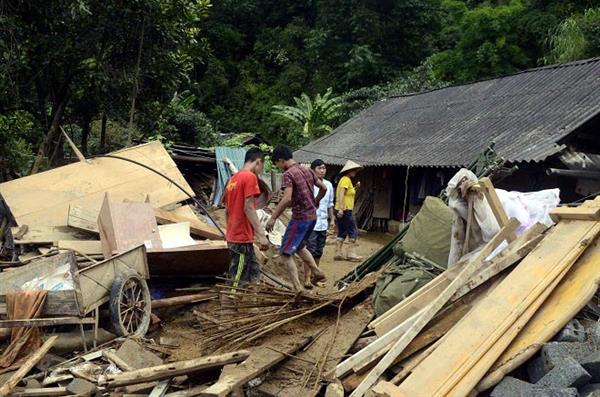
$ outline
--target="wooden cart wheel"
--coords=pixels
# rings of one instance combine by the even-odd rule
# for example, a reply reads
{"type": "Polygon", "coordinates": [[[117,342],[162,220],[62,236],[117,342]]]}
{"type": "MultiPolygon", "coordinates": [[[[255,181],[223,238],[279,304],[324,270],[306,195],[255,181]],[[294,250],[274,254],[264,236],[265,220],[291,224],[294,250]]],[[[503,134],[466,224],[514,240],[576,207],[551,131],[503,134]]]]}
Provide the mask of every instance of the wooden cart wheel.
{"type": "Polygon", "coordinates": [[[151,315],[151,301],[149,289],[145,280],[140,277],[137,273],[125,273],[117,276],[113,282],[109,301],[112,326],[118,336],[144,336],[149,328],[151,315]]]}

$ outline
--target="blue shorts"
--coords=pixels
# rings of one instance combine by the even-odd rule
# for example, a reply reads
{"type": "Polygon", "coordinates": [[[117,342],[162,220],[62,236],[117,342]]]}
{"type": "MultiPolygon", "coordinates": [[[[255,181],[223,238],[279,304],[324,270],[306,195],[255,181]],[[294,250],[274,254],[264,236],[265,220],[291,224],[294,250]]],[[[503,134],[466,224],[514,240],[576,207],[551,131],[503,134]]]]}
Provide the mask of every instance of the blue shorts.
{"type": "Polygon", "coordinates": [[[358,237],[358,231],[355,219],[351,210],[344,210],[342,218],[336,218],[336,222],[338,229],[337,240],[343,241],[348,237],[351,241],[355,241],[358,237]]]}
{"type": "Polygon", "coordinates": [[[316,223],[316,220],[296,220],[292,219],[288,225],[282,240],[282,244],[280,250],[280,255],[285,255],[292,256],[299,250],[305,247],[307,241],[316,223]]]}

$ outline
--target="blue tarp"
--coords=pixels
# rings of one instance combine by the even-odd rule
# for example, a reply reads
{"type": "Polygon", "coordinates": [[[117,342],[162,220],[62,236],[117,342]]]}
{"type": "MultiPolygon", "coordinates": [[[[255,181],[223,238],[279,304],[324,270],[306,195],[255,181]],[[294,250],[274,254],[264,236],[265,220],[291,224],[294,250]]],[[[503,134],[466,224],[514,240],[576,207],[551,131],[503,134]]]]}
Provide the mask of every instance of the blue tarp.
{"type": "Polygon", "coordinates": [[[214,196],[213,206],[218,206],[221,202],[225,187],[228,180],[233,175],[228,165],[224,161],[227,157],[238,170],[243,166],[246,152],[246,149],[242,148],[222,147],[216,147],[215,152],[218,175],[216,190],[214,196]]]}

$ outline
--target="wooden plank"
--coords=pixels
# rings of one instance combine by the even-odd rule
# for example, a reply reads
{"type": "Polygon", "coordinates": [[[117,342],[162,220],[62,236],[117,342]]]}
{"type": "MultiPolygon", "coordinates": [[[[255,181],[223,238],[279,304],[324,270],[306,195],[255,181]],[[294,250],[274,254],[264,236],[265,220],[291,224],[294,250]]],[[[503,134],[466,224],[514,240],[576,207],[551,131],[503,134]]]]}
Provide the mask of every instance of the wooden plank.
{"type": "Polygon", "coordinates": [[[597,269],[600,261],[600,245],[597,239],[593,245],[579,259],[552,293],[543,303],[540,308],[497,360],[487,374],[479,383],[476,389],[481,392],[492,387],[507,374],[520,366],[534,355],[544,343],[549,341],[577,313],[583,308],[596,293],[600,279],[600,274],[597,269]]]}
{"type": "MultiPolygon", "coordinates": [[[[479,185],[500,227],[502,227],[506,225],[508,221],[508,217],[493,185],[491,181],[487,176],[483,178],[479,179],[479,185]]],[[[508,242],[513,241],[517,236],[513,233],[508,236],[508,242]]]]}
{"type": "MultiPolygon", "coordinates": [[[[374,329],[378,336],[384,335],[397,325],[425,307],[446,288],[461,270],[466,266],[460,262],[454,266],[438,276],[431,282],[388,311],[389,315],[370,324],[370,328],[374,329]]],[[[531,227],[514,241],[499,254],[490,261],[489,265],[471,277],[467,283],[458,290],[449,302],[456,300],[506,268],[512,265],[525,256],[539,243],[539,235],[548,227],[538,224],[531,227]]]]}
{"type": "Polygon", "coordinates": [[[70,205],[68,215],[67,221],[67,225],[71,227],[93,233],[99,233],[98,224],[98,212],[76,205],[70,205]]]}
{"type": "Polygon", "coordinates": [[[556,223],[562,220],[582,220],[595,221],[600,220],[600,204],[595,204],[595,206],[590,206],[568,207],[559,207],[552,209],[549,215],[551,219],[556,223]]]}
{"type": "MultiPolygon", "coordinates": [[[[19,225],[61,226],[66,224],[70,205],[75,205],[99,212],[105,192],[109,192],[115,201],[121,201],[125,199],[141,202],[149,193],[153,207],[160,207],[184,200],[189,197],[170,182],[151,171],[130,162],[109,158],[96,158],[68,165],[0,184],[0,193],[5,200],[19,225]]],[[[156,141],[111,153],[114,155],[134,160],[147,165],[174,180],[188,192],[193,195],[192,190],[160,142],[156,141]]]]}
{"type": "MultiPolygon", "coordinates": [[[[64,290],[62,291],[48,291],[43,307],[41,312],[43,316],[76,316],[83,315],[78,304],[76,290],[64,290]]],[[[6,315],[7,313],[5,295],[0,295],[0,315],[6,315]]]]}
{"type": "Polygon", "coordinates": [[[102,352],[102,356],[103,356],[109,361],[113,363],[120,369],[123,371],[132,371],[136,369],[133,367],[124,360],[119,356],[117,355],[114,349],[108,349],[103,351],[102,352]]]}
{"type": "Polygon", "coordinates": [[[52,347],[58,338],[58,336],[52,336],[44,342],[42,346],[25,361],[12,375],[0,388],[0,397],[5,397],[9,395],[23,378],[48,352],[52,347]]]}
{"type": "MultiPolygon", "coordinates": [[[[594,222],[578,221],[566,221],[558,224],[549,232],[541,243],[479,304],[468,314],[446,335],[445,340],[400,386],[398,391],[410,395],[416,393],[427,395],[447,395],[460,381],[464,390],[469,387],[473,389],[489,368],[485,369],[481,375],[471,373],[468,378],[463,379],[477,362],[527,309],[556,279],[564,270],[569,268],[594,240],[600,231],[600,225],[594,222]],[[472,329],[477,329],[478,333],[473,333],[472,329]],[[435,373],[436,377],[431,377],[431,373],[435,373]]],[[[497,349],[507,348],[498,344],[497,349]]]]}
{"type": "Polygon", "coordinates": [[[217,228],[202,221],[196,217],[192,218],[185,217],[173,212],[171,212],[157,208],[155,208],[154,213],[156,220],[159,224],[164,224],[186,222],[190,222],[190,232],[194,235],[210,239],[223,240],[224,237],[217,228]]]}
{"type": "Polygon", "coordinates": [[[166,379],[190,373],[218,368],[231,363],[241,362],[249,356],[250,352],[246,350],[245,350],[182,361],[165,364],[117,374],[110,374],[99,377],[98,384],[108,388],[112,388],[166,379]]]}
{"type": "Polygon", "coordinates": [[[223,371],[217,382],[199,394],[199,396],[210,397],[226,397],[234,390],[242,386],[249,381],[261,375],[280,362],[288,358],[289,355],[293,355],[300,349],[308,345],[312,340],[312,338],[303,338],[299,341],[293,341],[285,346],[275,346],[267,345],[261,346],[254,350],[244,362],[233,367],[226,366],[223,371]]]}
{"type": "Polygon", "coordinates": [[[70,395],[66,387],[49,387],[45,388],[40,388],[20,389],[16,389],[11,395],[11,397],[46,397],[65,396],[70,395]]]}
{"type": "Polygon", "coordinates": [[[511,219],[483,248],[471,262],[470,265],[465,267],[443,292],[428,306],[423,311],[419,317],[401,337],[395,342],[387,353],[351,395],[351,397],[359,397],[364,395],[375,383],[383,373],[394,361],[406,347],[418,334],[466,281],[482,267],[487,256],[516,229],[519,223],[516,219],[511,219]]]}
{"type": "Polygon", "coordinates": [[[22,227],[12,227],[11,232],[15,238],[15,244],[54,244],[61,240],[85,240],[90,239],[90,235],[86,233],[67,226],[50,226],[30,225],[26,225],[27,230],[22,236],[19,236],[19,232],[22,227]]]}
{"type": "Polygon", "coordinates": [[[53,318],[46,318],[24,319],[4,320],[0,320],[0,328],[29,327],[62,325],[85,324],[95,324],[95,318],[79,317],[55,317],[53,318]]]}
{"type": "Polygon", "coordinates": [[[79,253],[87,255],[102,255],[102,243],[98,240],[91,240],[87,241],[83,240],[59,240],[57,243],[57,247],[60,249],[64,249],[73,250],[79,253]]]}

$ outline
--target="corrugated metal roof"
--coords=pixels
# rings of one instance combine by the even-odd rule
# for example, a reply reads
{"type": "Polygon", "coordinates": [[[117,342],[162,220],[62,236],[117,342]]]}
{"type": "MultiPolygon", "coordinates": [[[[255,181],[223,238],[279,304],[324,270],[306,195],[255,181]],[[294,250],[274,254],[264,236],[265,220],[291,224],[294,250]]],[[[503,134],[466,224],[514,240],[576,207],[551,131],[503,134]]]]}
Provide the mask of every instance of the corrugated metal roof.
{"type": "Polygon", "coordinates": [[[294,152],[296,160],[307,162],[318,157],[331,164],[343,164],[348,158],[366,165],[463,166],[469,163],[493,141],[496,152],[510,162],[540,161],[565,149],[560,141],[584,123],[600,113],[600,57],[576,62],[527,70],[517,74],[423,93],[389,98],[378,102],[341,125],[331,133],[294,152]]]}

